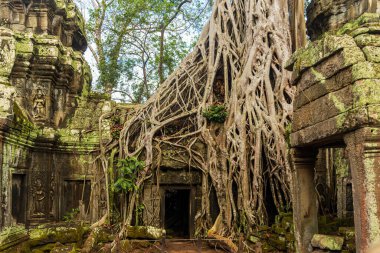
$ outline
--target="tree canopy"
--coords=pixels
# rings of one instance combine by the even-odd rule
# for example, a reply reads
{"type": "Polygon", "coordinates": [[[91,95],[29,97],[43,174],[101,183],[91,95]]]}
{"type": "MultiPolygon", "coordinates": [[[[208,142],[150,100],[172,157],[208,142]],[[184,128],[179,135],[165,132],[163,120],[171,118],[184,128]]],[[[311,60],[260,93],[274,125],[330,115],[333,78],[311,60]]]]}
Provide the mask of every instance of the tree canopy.
{"type": "Polygon", "coordinates": [[[194,44],[201,27],[207,18],[210,7],[207,0],[152,0],[148,1],[138,0],[93,0],[86,6],[89,17],[87,25],[87,34],[89,41],[89,47],[94,58],[95,64],[99,73],[99,77],[96,81],[96,88],[111,95],[117,93],[118,97],[129,102],[138,103],[146,101],[157,87],[174,69],[183,57],[187,54],[194,44]]]}

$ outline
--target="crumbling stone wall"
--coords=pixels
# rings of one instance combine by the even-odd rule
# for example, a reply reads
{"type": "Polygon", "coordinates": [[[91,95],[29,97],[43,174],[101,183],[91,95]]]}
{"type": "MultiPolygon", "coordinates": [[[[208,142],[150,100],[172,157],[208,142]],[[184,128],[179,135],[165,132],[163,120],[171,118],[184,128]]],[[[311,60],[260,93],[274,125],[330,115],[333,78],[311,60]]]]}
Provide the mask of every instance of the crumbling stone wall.
{"type": "MultiPolygon", "coordinates": [[[[79,185],[91,184],[91,196],[84,196],[88,201],[83,219],[96,221],[101,214],[103,206],[101,194],[102,186],[97,183],[97,178],[101,177],[99,165],[95,162],[100,142],[98,118],[103,114],[111,111],[117,106],[106,98],[90,92],[91,76],[89,67],[83,57],[83,53],[87,46],[84,30],[83,19],[72,0],[14,1],[2,0],[0,4],[0,139],[0,161],[1,189],[0,228],[21,222],[30,226],[45,222],[61,220],[65,214],[68,199],[64,192],[69,184],[80,192],[79,185]],[[16,218],[12,211],[18,204],[25,213],[16,218]],[[17,178],[20,189],[14,189],[13,178],[17,178]],[[15,190],[22,195],[23,202],[15,198],[15,190]]],[[[110,122],[106,120],[102,126],[105,140],[110,138],[110,122]]]]}
{"type": "MultiPolygon", "coordinates": [[[[346,16],[346,11],[343,18],[337,18],[341,23],[334,23],[334,15],[320,16],[329,23],[310,19],[311,24],[326,24],[324,29],[331,29],[312,42],[306,47],[297,51],[289,62],[289,69],[293,71],[292,83],[298,88],[294,104],[294,116],[290,141],[292,146],[293,176],[294,185],[293,190],[294,198],[293,202],[295,231],[298,252],[307,252],[313,237],[318,233],[318,209],[316,203],[317,196],[315,191],[314,172],[316,156],[319,148],[330,147],[344,147],[348,159],[352,177],[356,243],[356,252],[365,252],[371,243],[379,238],[380,224],[380,191],[378,187],[380,162],[379,149],[380,137],[379,133],[380,121],[380,82],[379,36],[380,18],[379,13],[366,13],[351,21],[346,21],[352,16],[346,16]]],[[[360,1],[360,4],[369,4],[370,1],[360,1]]],[[[347,1],[341,4],[348,4],[352,2],[347,1]]],[[[338,0],[337,7],[342,2],[338,0]]],[[[325,12],[332,12],[333,8],[325,12]]],[[[315,4],[323,1],[314,1],[315,4]]]]}
{"type": "Polygon", "coordinates": [[[343,25],[352,20],[359,17],[362,13],[367,12],[380,12],[380,2],[377,0],[313,0],[307,8],[307,32],[309,36],[313,40],[317,39],[326,32],[334,32],[343,26],[343,25]]]}

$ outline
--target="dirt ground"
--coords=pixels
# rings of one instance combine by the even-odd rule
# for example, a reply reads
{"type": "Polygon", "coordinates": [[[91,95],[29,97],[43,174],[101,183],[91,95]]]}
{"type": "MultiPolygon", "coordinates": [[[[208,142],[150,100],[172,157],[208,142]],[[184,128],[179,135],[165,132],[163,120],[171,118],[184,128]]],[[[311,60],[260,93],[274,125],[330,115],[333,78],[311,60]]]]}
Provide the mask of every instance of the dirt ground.
{"type": "Polygon", "coordinates": [[[165,251],[162,251],[160,245],[154,245],[153,247],[145,249],[137,249],[132,252],[133,253],[154,253],[158,252],[171,253],[196,253],[200,252],[204,253],[225,253],[225,251],[218,249],[213,248],[208,245],[207,243],[203,243],[200,251],[198,249],[196,242],[167,242],[166,244],[165,251]]]}

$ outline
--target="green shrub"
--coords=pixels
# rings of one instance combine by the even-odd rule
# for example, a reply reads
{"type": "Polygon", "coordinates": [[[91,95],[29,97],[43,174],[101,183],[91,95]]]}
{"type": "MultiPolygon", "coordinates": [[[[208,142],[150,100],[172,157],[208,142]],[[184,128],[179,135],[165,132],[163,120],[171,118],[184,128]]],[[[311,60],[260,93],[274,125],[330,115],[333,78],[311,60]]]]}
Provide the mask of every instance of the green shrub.
{"type": "Polygon", "coordinates": [[[136,181],[138,177],[138,173],[143,169],[145,165],[143,161],[138,160],[136,157],[128,157],[124,159],[119,159],[117,165],[118,171],[120,172],[120,176],[117,180],[112,186],[112,190],[115,192],[121,192],[119,191],[128,192],[137,190],[136,181]]]}
{"type": "Polygon", "coordinates": [[[209,122],[224,123],[228,115],[226,108],[224,105],[212,105],[205,110],[203,111],[203,115],[209,122]]]}

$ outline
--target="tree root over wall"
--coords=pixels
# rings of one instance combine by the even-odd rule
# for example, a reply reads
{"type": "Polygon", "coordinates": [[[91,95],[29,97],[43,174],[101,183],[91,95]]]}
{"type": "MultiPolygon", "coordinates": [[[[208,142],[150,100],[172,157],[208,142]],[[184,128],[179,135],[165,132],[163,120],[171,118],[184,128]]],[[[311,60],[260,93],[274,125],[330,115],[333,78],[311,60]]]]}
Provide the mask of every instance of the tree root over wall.
{"type": "MultiPolygon", "coordinates": [[[[202,193],[202,211],[197,217],[197,232],[205,235],[212,226],[213,233],[225,237],[236,236],[238,232],[248,233],[255,225],[267,223],[267,213],[265,203],[265,192],[271,192],[275,205],[279,211],[287,208],[291,203],[290,186],[290,169],[287,157],[286,130],[290,122],[292,110],[293,90],[289,81],[289,73],[284,70],[285,61],[291,56],[287,1],[279,0],[217,0],[214,4],[210,20],[205,26],[193,51],[182,62],[176,71],[170,75],[157,91],[125,124],[120,134],[119,144],[108,145],[105,152],[118,146],[120,158],[135,156],[145,161],[146,166],[139,176],[136,184],[141,190],[145,180],[158,171],[163,157],[163,150],[169,147],[176,152],[172,157],[194,168],[198,168],[203,172],[202,193]],[[223,123],[207,120],[203,113],[213,105],[226,107],[227,116],[223,123]],[[215,188],[220,212],[214,226],[211,221],[209,195],[211,185],[215,188]],[[199,150],[199,143],[205,146],[206,153],[199,150]]],[[[126,226],[131,223],[137,193],[130,193],[125,220],[126,226]]]]}

